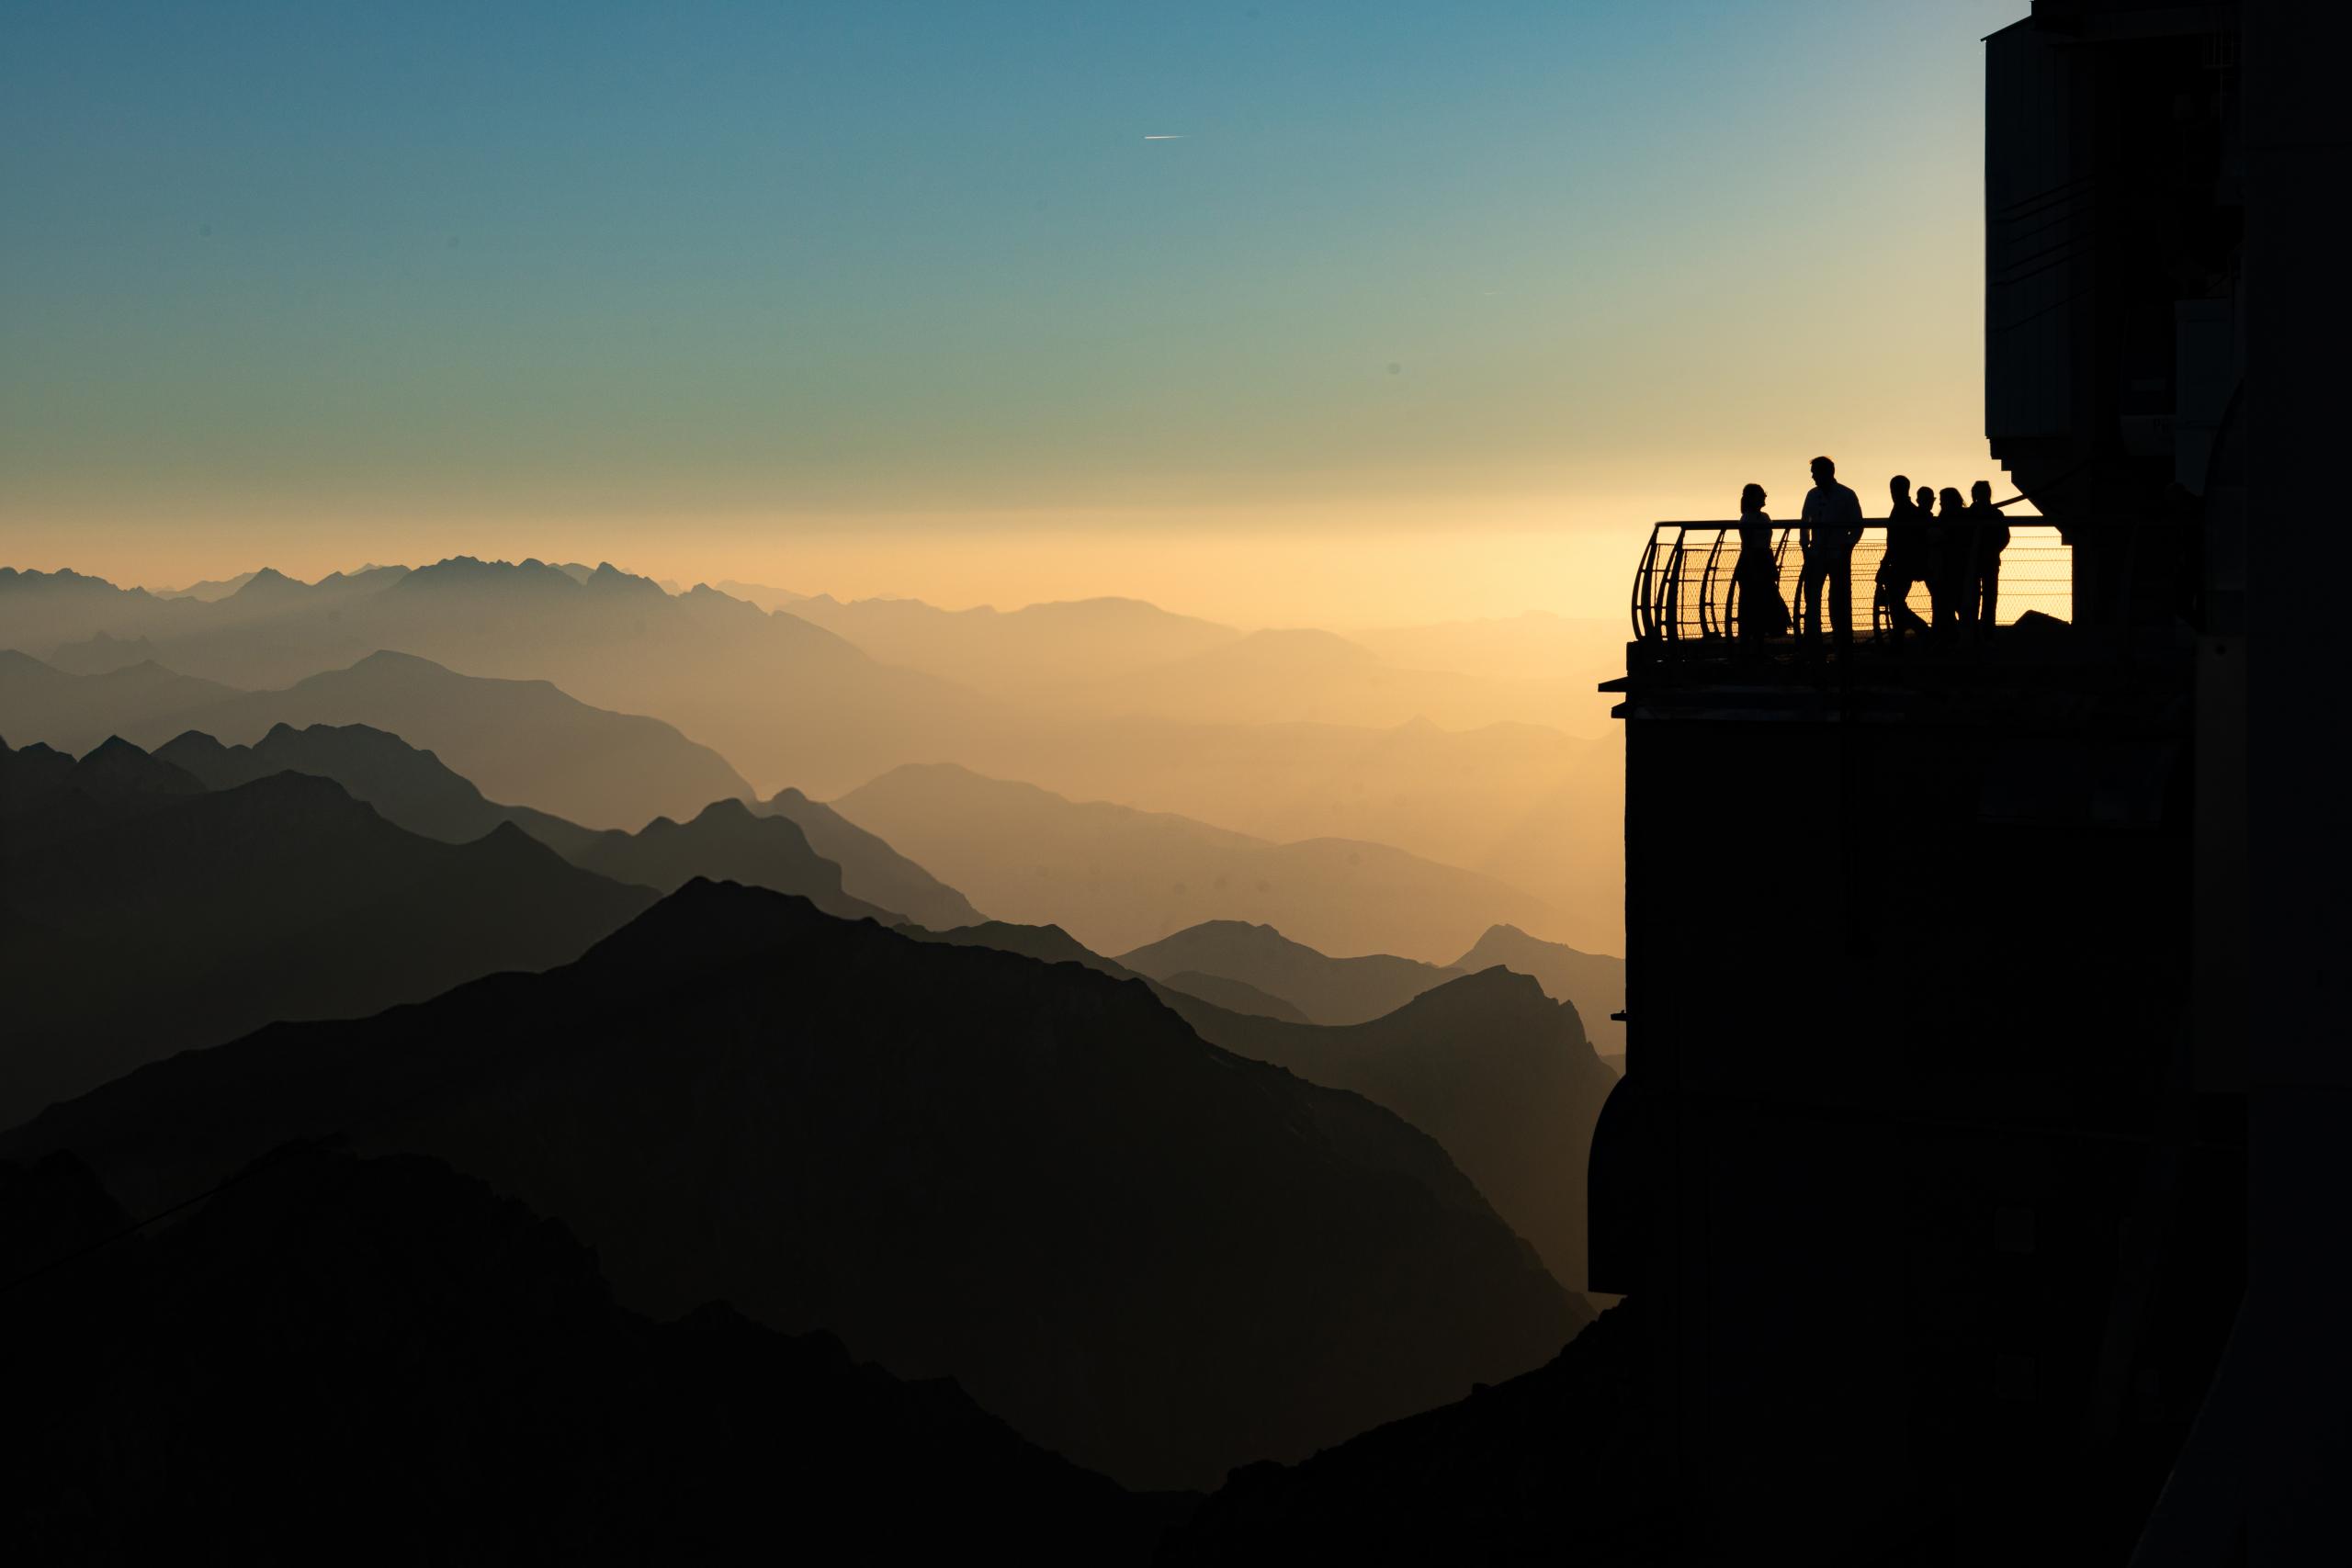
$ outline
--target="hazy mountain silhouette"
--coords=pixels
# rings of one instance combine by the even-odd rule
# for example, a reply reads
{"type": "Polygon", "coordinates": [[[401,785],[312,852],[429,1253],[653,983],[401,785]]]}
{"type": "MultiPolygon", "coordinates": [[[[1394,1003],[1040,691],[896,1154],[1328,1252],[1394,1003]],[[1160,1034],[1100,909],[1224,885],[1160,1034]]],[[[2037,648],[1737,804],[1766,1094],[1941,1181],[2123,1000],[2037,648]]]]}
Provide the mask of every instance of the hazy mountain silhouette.
{"type": "Polygon", "coordinates": [[[1180,998],[1206,1000],[1238,1013],[1304,1022],[1306,1018],[1287,1001],[1221,976],[1187,973],[1161,979],[1147,976],[1088,949],[1056,925],[1033,926],[999,921],[989,921],[938,931],[910,925],[898,928],[902,933],[921,941],[989,948],[1022,954],[1047,964],[1072,963],[1114,978],[1137,981],[1164,1000],[1174,1003],[1180,998]]]}
{"type": "Polygon", "coordinates": [[[0,1327],[19,1352],[10,1391],[11,1426],[28,1437],[0,1481],[18,1561],[682,1562],[732,1558],[752,1542],[822,1556],[851,1541],[870,1560],[938,1560],[993,1545],[1057,1562],[1144,1562],[1165,1517],[1187,1500],[1135,1497],[1022,1439],[945,1381],[908,1384],[852,1359],[832,1336],[785,1337],[714,1303],[664,1324],[617,1308],[592,1255],[562,1226],[429,1158],[363,1158],[313,1143],[266,1153],[191,1215],[141,1234],[70,1156],[0,1167],[0,1327]]]}
{"type": "Polygon", "coordinates": [[[156,648],[148,637],[117,638],[101,632],[78,643],[64,644],[53,652],[47,662],[68,673],[85,675],[105,674],[134,666],[156,662],[156,648]]]}
{"type": "Polygon", "coordinates": [[[1548,998],[1532,977],[1496,968],[1448,981],[1372,1021],[1338,1028],[1248,1016],[1176,993],[1166,998],[1203,1038],[1245,1056],[1286,1067],[1311,1082],[1360,1092],[1437,1139],[1514,1230],[1530,1240],[1559,1280],[1577,1290],[1586,1284],[1586,1174],[1594,1124],[1617,1075],[1596,1057],[1572,1006],[1548,998]]]}
{"type": "Polygon", "coordinates": [[[1223,976],[1186,970],[1158,977],[1161,985],[1231,1012],[1284,1021],[1305,1023],[1312,1021],[1307,1015],[1291,1002],[1249,984],[1223,976]]]}
{"type": "Polygon", "coordinates": [[[713,799],[749,796],[751,787],[721,757],[659,720],[593,708],[545,682],[492,680],[462,675],[410,655],[378,651],[345,670],[320,673],[280,692],[234,693],[149,666],[99,677],[73,677],[20,656],[0,654],[0,733],[77,750],[113,732],[153,746],[192,728],[232,744],[262,739],[273,727],[361,724],[395,734],[434,753],[490,795],[548,811],[590,827],[637,827],[657,815],[688,816],[713,799]]]}
{"type": "Polygon", "coordinates": [[[1619,696],[1594,689],[1623,672],[1628,628],[1623,617],[1569,617],[1532,611],[1514,616],[1416,626],[1347,629],[1346,636],[1394,665],[1513,682],[1532,676],[1565,676],[1575,689],[1576,700],[1543,721],[1577,736],[1602,737],[1614,731],[1608,714],[1619,696]]]}
{"type": "Polygon", "coordinates": [[[811,800],[797,789],[786,788],[753,808],[759,812],[789,818],[799,826],[814,852],[842,867],[843,889],[854,897],[902,912],[906,919],[934,931],[978,923],[982,918],[963,895],[899,852],[881,838],[847,820],[827,805],[811,800]]]}
{"type": "Polygon", "coordinates": [[[879,660],[942,675],[998,696],[1037,702],[1050,711],[1102,716],[1139,715],[1187,722],[1313,722],[1388,728],[1422,716],[1454,729],[1506,721],[1556,725],[1570,716],[1596,719],[1581,728],[1599,734],[1607,716],[1592,689],[1622,663],[1624,629],[1617,627],[1614,644],[1581,649],[1575,663],[1532,657],[1515,669],[1493,665],[1475,672],[1388,656],[1349,637],[1316,628],[1272,628],[1247,633],[1123,598],[1041,604],[1005,614],[988,607],[952,613],[912,599],[869,599],[844,604],[820,594],[776,606],[836,632],[879,660]]]}
{"type": "Polygon", "coordinates": [[[807,897],[820,910],[842,919],[872,918],[887,925],[899,924],[906,917],[844,894],[842,867],[815,853],[797,824],[783,816],[754,816],[741,799],[716,801],[685,824],[660,817],[635,834],[605,831],[566,857],[579,865],[621,882],[638,884],[670,892],[698,877],[731,881],[807,897]]]}
{"type": "Polygon", "coordinates": [[[0,732],[18,745],[38,741],[78,755],[118,733],[137,740],[153,740],[157,728],[170,725],[175,716],[240,694],[233,688],[181,675],[151,661],[88,675],[73,674],[20,651],[0,649],[0,732]]]}
{"type": "Polygon", "coordinates": [[[281,724],[251,747],[228,748],[199,731],[186,732],[157,750],[158,757],[179,765],[211,788],[226,788],[278,772],[299,772],[333,779],[401,828],[449,842],[469,842],[511,821],[573,863],[623,883],[672,891],[696,876],[731,880],[808,897],[827,912],[849,919],[871,917],[894,925],[907,917],[844,893],[842,868],[813,852],[798,825],[781,817],[754,817],[740,799],[715,802],[684,824],[660,817],[636,832],[589,829],[548,813],[491,802],[431,752],[408,746],[400,738],[366,726],[312,726],[303,730],[281,724]]]}
{"type": "Polygon", "coordinates": [[[28,571],[0,565],[0,624],[11,648],[33,655],[101,631],[128,638],[193,625],[202,606],[194,601],[161,598],[139,588],[122,589],[105,580],[67,570],[51,572],[28,571]]]}
{"type": "Polygon", "coordinates": [[[1002,921],[986,921],[940,931],[913,925],[899,928],[900,933],[918,941],[958,946],[989,948],[1028,957],[1046,964],[1073,964],[1115,979],[1133,980],[1148,986],[1155,983],[1082,945],[1058,926],[1021,924],[1002,921]]]}
{"type": "Polygon", "coordinates": [[[749,797],[752,788],[719,754],[689,739],[662,720],[594,708],[544,681],[509,681],[458,674],[427,660],[379,651],[345,669],[314,675],[284,691],[249,694],[185,716],[184,728],[199,728],[228,742],[263,735],[273,726],[364,723],[432,750],[492,798],[526,805],[594,828],[635,828],[655,815],[686,816],[715,798],[749,797]]]}
{"type": "Polygon", "coordinates": [[[566,1222],[596,1253],[625,1304],[662,1316],[717,1297],[786,1331],[824,1325],[903,1377],[947,1374],[1029,1438],[1135,1484],[1209,1484],[1250,1457],[1291,1458],[1546,1359],[1587,1316],[1432,1141],[1373,1103],[1207,1046],[1142,986],[988,949],[920,942],[763,891],[695,882],[559,972],[484,979],[424,1005],[352,1023],[282,1025],[232,1044],[154,1064],[0,1138],[7,1158],[75,1149],[129,1207],[146,1213],[203,1190],[286,1138],[345,1129],[363,1149],[429,1152],[566,1222]]]}
{"type": "MultiPolygon", "coordinates": [[[[126,593],[93,579],[17,573],[0,582],[0,620],[23,650],[38,655],[96,632],[150,637],[170,667],[244,687],[276,687],[393,649],[477,676],[553,682],[582,702],[631,713],[653,713],[721,750],[772,786],[787,781],[822,796],[913,756],[937,755],[938,739],[989,726],[988,705],[968,690],[933,676],[881,664],[836,635],[787,615],[773,615],[705,587],[673,597],[654,581],[602,564],[580,581],[557,565],[452,558],[407,572],[379,572],[305,587],[267,570],[217,604],[126,593]]],[[[651,810],[620,820],[529,797],[459,761],[449,745],[427,741],[491,792],[604,826],[637,826],[651,810]]],[[[359,719],[426,741],[413,726],[354,713],[311,715],[318,720],[359,719]]],[[[673,815],[728,792],[709,790],[695,800],[655,807],[673,815]]]]}
{"type": "Polygon", "coordinates": [[[364,1015],[503,968],[541,968],[571,959],[646,907],[655,895],[578,870],[510,824],[470,844],[443,844],[398,829],[329,780],[284,773],[216,794],[117,740],[78,764],[120,782],[146,771],[150,787],[130,790],[90,831],[61,831],[54,816],[17,818],[0,841],[0,993],[8,997],[8,1043],[0,1058],[0,1124],[175,1051],[232,1038],[277,1019],[364,1015]]]}
{"type": "Polygon", "coordinates": [[[1668,1506],[1672,1479],[1644,1461],[1645,1427],[1656,1400],[1645,1383],[1646,1333],[1637,1303],[1611,1308],[1544,1367],[1473,1393],[1468,1398],[1374,1429],[1292,1467],[1264,1462],[1239,1469],[1160,1549],[1162,1564],[1297,1564],[1305,1562],[1509,1563],[1557,1561],[1617,1568],[1651,1568],[1676,1561],[1668,1506]]]}
{"type": "Polygon", "coordinates": [[[1432,987],[1471,972],[1467,967],[1445,967],[1383,953],[1338,959],[1287,938],[1271,925],[1214,919],[1120,955],[1119,962],[1136,972],[1169,980],[1179,972],[1192,971],[1246,985],[1292,1004],[1310,1021],[1329,1025],[1356,1024],[1390,1013],[1432,987]]]}
{"type": "MultiPolygon", "coordinates": [[[[1596,952],[1623,946],[1623,782],[1620,736],[1578,740],[1543,724],[1475,724],[1487,712],[1522,712],[1550,720],[1549,695],[1531,707],[1465,705],[1460,695],[1518,681],[1566,680],[1585,714],[1598,671],[1536,661],[1464,687],[1453,678],[1408,689],[1393,668],[1373,667],[1367,693],[1424,720],[1389,725],[1232,722],[1237,715],[1357,712],[1328,703],[1304,666],[1237,671],[1220,685],[1170,677],[1169,697],[1199,723],[1151,713],[1124,681],[1238,641],[1241,634],[1129,601],[1091,601],[1018,611],[950,614],[910,601],[859,602],[859,647],[794,612],[777,615],[705,586],[673,598],[652,581],[599,569],[583,583],[554,566],[454,558],[334,602],[289,598],[262,620],[119,591],[89,578],[46,587],[46,619],[12,637],[36,655],[94,631],[151,637],[167,666],[249,686],[277,685],[390,647],[479,675],[551,679],[573,696],[603,707],[657,716],[721,751],[765,791],[788,784],[830,799],[901,763],[953,761],[989,776],[1023,779],[1063,795],[1179,814],[1276,842],[1339,837],[1366,840],[1494,876],[1549,904],[1555,922],[1489,915],[1596,952]],[[929,671],[894,667],[882,657],[932,660],[929,671]],[[881,633],[902,622],[913,629],[896,642],[881,633]]],[[[438,742],[435,746],[494,795],[584,818],[576,807],[509,790],[438,742]]],[[[151,742],[165,738],[115,720],[58,741],[84,747],[111,731],[151,742]]],[[[633,827],[657,812],[676,816],[702,802],[665,801],[594,825],[633,827]]],[[[1472,930],[1417,956],[1442,960],[1476,934],[1472,930]]],[[[45,739],[0,707],[0,732],[45,739]]],[[[359,713],[317,717],[365,719],[424,740],[414,729],[359,713]]],[[[1276,912],[1219,908],[1192,914],[1276,918],[1276,912]]],[[[1252,645],[1279,652],[1282,634],[1252,645]]],[[[904,901],[859,894],[891,908],[904,901]]]]}
{"type": "Polygon", "coordinates": [[[1595,1048],[1605,1056],[1623,1056],[1626,1026],[1610,1016],[1624,1010],[1624,959],[1616,956],[1583,953],[1558,943],[1541,941],[1510,925],[1496,925],[1456,962],[1454,968],[1465,972],[1482,970],[1498,964],[1535,978],[1555,1000],[1573,1003],[1595,1048]]]}
{"type": "Polygon", "coordinates": [[[1073,711],[1103,715],[1142,715],[1178,722],[1315,723],[1385,728],[1423,718],[1457,730],[1506,722],[1552,726],[1591,706],[1593,685],[1614,671],[1606,664],[1595,671],[1538,664],[1510,679],[1401,666],[1336,633],[1312,627],[1260,630],[1179,660],[1122,673],[1098,675],[1084,660],[1072,660],[1065,668],[1084,674],[1054,694],[1073,711]]]}
{"type": "Polygon", "coordinates": [[[227,596],[242,587],[256,574],[249,570],[222,580],[204,580],[180,589],[162,588],[146,590],[159,599],[187,598],[209,603],[227,596]]]}
{"type": "MultiPolygon", "coordinates": [[[[912,760],[953,759],[984,775],[1023,779],[1069,799],[1116,801],[1144,811],[1173,813],[1276,842],[1339,836],[1393,846],[1426,859],[1486,874],[1541,899],[1556,913],[1547,924],[1498,917],[1592,952],[1623,948],[1623,761],[1621,733],[1594,741],[1528,725],[1493,725],[1460,732],[1421,721],[1383,729],[1317,724],[1187,724],[1152,716],[1000,724],[912,760]]],[[[1365,944],[1442,961],[1458,951],[1464,936],[1424,951],[1377,941],[1365,944]]],[[[1304,937],[1306,930],[1274,914],[1224,908],[1198,915],[1268,919],[1304,937]]],[[[941,866],[935,868],[988,904],[980,887],[941,866]]]]}
{"type": "Polygon", "coordinates": [[[1234,641],[1242,635],[1228,626],[1168,612],[1137,599],[1106,598],[1038,604],[1005,613],[986,605],[962,611],[945,611],[915,599],[876,598],[842,603],[821,594],[799,599],[787,607],[793,615],[833,631],[880,660],[942,676],[1001,694],[1029,694],[1136,672],[1234,641]]]}
{"type": "Polygon", "coordinates": [[[1333,839],[1279,845],[1172,815],[1148,813],[1102,802],[1076,803],[1031,785],[988,778],[954,765],[899,767],[832,803],[842,815],[882,836],[969,894],[1001,919],[1060,925],[1097,952],[1120,952],[1207,918],[1272,920],[1334,949],[1450,953],[1499,918],[1541,924],[1550,913],[1539,901],[1494,879],[1427,861],[1381,844],[1333,839]]]}
{"type": "Polygon", "coordinates": [[[716,592],[751,604],[764,611],[774,611],[805,600],[809,596],[790,590],[723,579],[712,586],[716,592]]]}

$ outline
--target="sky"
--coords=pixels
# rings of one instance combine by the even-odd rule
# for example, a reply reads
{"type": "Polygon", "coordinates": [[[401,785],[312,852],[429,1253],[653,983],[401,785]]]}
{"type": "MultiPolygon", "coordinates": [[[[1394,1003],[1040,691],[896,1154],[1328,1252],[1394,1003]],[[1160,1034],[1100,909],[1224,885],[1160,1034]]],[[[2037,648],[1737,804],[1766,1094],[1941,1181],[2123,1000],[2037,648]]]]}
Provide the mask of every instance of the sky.
{"type": "Polygon", "coordinates": [[[656,576],[1007,605],[1107,592],[1246,624],[1377,624],[1521,613],[1615,615],[1651,519],[1730,516],[1748,479],[1793,515],[1812,454],[1828,450],[1869,503],[1896,468],[1939,485],[1998,477],[1981,435],[1982,36],[2024,14],[2025,0],[1870,0],[891,4],[67,4],[0,3],[0,562],[164,586],[269,564],[299,575],[454,554],[612,561],[656,576]]]}

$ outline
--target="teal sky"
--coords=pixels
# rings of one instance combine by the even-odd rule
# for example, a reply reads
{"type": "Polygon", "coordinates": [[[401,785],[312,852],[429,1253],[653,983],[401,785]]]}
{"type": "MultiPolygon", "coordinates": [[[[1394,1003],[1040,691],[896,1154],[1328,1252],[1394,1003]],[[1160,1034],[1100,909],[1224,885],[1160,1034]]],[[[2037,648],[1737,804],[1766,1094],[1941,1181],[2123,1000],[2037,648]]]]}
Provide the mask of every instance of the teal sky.
{"type": "Polygon", "coordinates": [[[156,581],[278,560],[295,570],[441,552],[616,554],[656,570],[745,576],[849,558],[850,542],[949,537],[939,561],[1079,532],[1106,564],[1118,539],[1603,528],[1764,478],[1792,506],[1812,450],[1852,451],[1847,468],[1986,471],[1979,415],[1981,37],[2025,9],[2002,4],[1098,4],[35,5],[11,2],[0,56],[0,508],[16,565],[70,564],[156,581]]]}

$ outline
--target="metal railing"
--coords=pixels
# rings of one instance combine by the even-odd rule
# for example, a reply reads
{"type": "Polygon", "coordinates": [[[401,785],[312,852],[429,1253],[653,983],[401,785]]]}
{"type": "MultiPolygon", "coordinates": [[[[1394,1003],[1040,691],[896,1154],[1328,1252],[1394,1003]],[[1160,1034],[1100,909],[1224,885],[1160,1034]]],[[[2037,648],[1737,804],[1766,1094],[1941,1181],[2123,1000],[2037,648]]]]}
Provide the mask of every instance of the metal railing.
{"type": "MultiPolygon", "coordinates": [[[[1653,643],[1722,644],[1737,640],[1744,620],[1738,562],[1742,548],[1736,522],[1656,523],[1634,580],[1631,611],[1635,639],[1653,643]]],[[[2010,523],[2011,539],[1999,557],[1995,626],[2013,625],[2030,611],[2064,622],[2073,618],[2073,553],[2052,525],[2021,518],[2010,523]]],[[[1883,520],[1866,523],[1864,535],[1852,549],[1849,569],[1854,637],[1858,642],[1892,641],[1896,613],[1881,598],[1878,578],[1886,546],[1883,520]]],[[[1802,630],[1804,559],[1796,525],[1773,525],[1770,576],[1789,615],[1781,637],[1795,637],[1802,630]]],[[[1901,600],[1923,623],[1932,619],[1933,596],[1927,581],[1914,581],[1901,600]]],[[[1830,628],[1830,589],[1822,585],[1822,633],[1830,628]]]]}

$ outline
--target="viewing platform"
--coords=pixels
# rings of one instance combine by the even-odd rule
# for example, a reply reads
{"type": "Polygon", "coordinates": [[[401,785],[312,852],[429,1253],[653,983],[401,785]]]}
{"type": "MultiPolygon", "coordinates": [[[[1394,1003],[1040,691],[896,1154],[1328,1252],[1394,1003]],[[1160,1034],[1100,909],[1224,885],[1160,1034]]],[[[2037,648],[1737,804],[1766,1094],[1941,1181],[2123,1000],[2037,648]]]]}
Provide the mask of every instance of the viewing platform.
{"type": "MultiPolygon", "coordinates": [[[[1691,657],[1730,656],[1738,641],[1743,609],[1736,570],[1741,547],[1737,521],[1655,523],[1633,583],[1631,612],[1634,640],[1691,657]]],[[[2037,519],[2008,520],[2012,538],[2001,554],[1996,627],[2013,626],[2031,614],[2069,624],[2076,614],[2074,553],[2054,526],[2037,519]]],[[[1893,607],[1879,601],[1877,576],[1886,550],[1886,521],[1866,520],[1864,536],[1853,547],[1849,570],[1855,645],[1887,652],[1894,648],[1893,607]]],[[[1784,645],[1794,639],[1802,621],[1801,583],[1804,561],[1797,525],[1774,525],[1773,563],[1780,592],[1792,619],[1792,630],[1775,641],[1784,645]]],[[[1913,583],[1905,603],[1923,622],[1931,616],[1931,595],[1925,581],[1913,583]]],[[[1824,585],[1824,636],[1827,637],[1828,587],[1824,585]]],[[[1906,644],[1917,649],[1930,640],[1913,633],[1906,644]]]]}
{"type": "MultiPolygon", "coordinates": [[[[1626,694],[1615,716],[1809,722],[2057,726],[2087,722],[2107,731],[2177,734],[2186,722],[2196,640],[2171,615],[2134,615],[2123,592],[2103,592],[2077,577],[2078,554],[2050,523],[2030,517],[2010,522],[2011,537],[2002,555],[1993,625],[1898,632],[1876,581],[1886,547],[1885,520],[1868,520],[1849,562],[1853,635],[1842,643],[1831,629],[1828,585],[1823,584],[1821,636],[1810,640],[1803,634],[1802,552],[1796,525],[1773,527],[1773,570],[1791,624],[1777,635],[1743,641],[1738,525],[1732,521],[1656,523],[1634,576],[1626,674],[1600,689],[1626,694]]],[[[1922,622],[1932,622],[1931,596],[1926,582],[1914,582],[1904,601],[1922,622]]]]}

